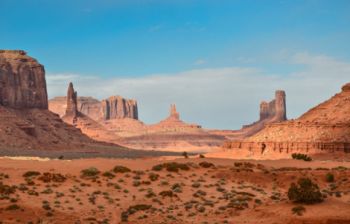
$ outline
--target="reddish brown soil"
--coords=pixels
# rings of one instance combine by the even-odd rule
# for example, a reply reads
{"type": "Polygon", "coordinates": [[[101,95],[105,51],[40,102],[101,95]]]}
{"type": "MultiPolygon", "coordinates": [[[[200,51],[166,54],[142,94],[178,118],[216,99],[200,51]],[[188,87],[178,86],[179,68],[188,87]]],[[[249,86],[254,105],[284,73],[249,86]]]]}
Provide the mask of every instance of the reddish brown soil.
{"type": "Polygon", "coordinates": [[[84,159],[71,161],[59,160],[40,161],[0,159],[0,177],[3,184],[17,187],[14,193],[3,196],[0,202],[0,220],[5,223],[121,223],[121,214],[131,206],[144,204],[153,206],[146,210],[129,214],[126,223],[254,223],[327,224],[350,223],[350,179],[350,163],[325,161],[302,162],[293,160],[257,161],[241,161],[225,159],[177,159],[176,162],[189,164],[190,170],[177,172],[161,171],[151,171],[153,166],[162,163],[172,161],[164,158],[130,160],[122,159],[84,159]],[[293,214],[291,209],[297,205],[289,202],[286,193],[291,182],[297,181],[299,177],[309,177],[318,184],[327,197],[323,203],[312,205],[304,205],[306,212],[301,216],[293,214]],[[40,176],[26,178],[22,175],[28,171],[48,172],[63,175],[66,179],[62,182],[43,182],[40,176]],[[100,174],[106,171],[111,171],[116,164],[130,168],[132,172],[122,173],[112,173],[114,177],[109,178],[100,174]],[[101,173],[94,178],[85,178],[81,176],[81,170],[95,166],[101,173]],[[325,177],[326,173],[332,173],[336,176],[334,183],[327,183],[325,177]],[[213,163],[216,167],[206,168],[197,165],[204,161],[213,163]],[[249,207],[229,206],[230,201],[235,203],[246,202],[249,207]],[[159,175],[158,179],[153,181],[149,179],[150,172],[159,175]],[[173,197],[159,195],[163,191],[172,191],[173,197]],[[172,188],[173,184],[180,184],[180,189],[172,188]]]}

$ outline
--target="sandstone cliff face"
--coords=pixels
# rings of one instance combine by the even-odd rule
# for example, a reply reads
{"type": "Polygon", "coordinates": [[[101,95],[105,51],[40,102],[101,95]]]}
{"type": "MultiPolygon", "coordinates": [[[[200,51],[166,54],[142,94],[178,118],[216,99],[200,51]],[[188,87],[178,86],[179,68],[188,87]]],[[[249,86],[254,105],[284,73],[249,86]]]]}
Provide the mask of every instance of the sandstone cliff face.
{"type": "MultiPolygon", "coordinates": [[[[126,99],[120,96],[112,96],[107,99],[100,101],[91,97],[77,97],[77,108],[79,112],[84,114],[96,121],[102,121],[116,119],[129,118],[138,120],[138,112],[137,101],[130,99],[126,99]]],[[[55,97],[49,101],[49,109],[53,112],[57,114],[61,117],[63,117],[65,113],[67,105],[67,97],[55,97]]]]}
{"type": "Polygon", "coordinates": [[[298,152],[312,154],[325,153],[350,152],[350,84],[347,84],[342,87],[342,91],[323,103],[313,108],[304,114],[299,119],[279,123],[269,124],[260,132],[253,136],[242,141],[228,142],[225,144],[225,148],[236,150],[248,150],[253,155],[257,157],[262,156],[266,156],[272,158],[277,155],[280,156],[290,157],[290,153],[298,152]]]}
{"type": "Polygon", "coordinates": [[[120,96],[112,96],[102,101],[102,109],[104,117],[104,120],[116,119],[125,118],[129,118],[138,119],[138,113],[137,102],[134,100],[129,100],[125,99],[120,96]]]}
{"type": "MultiPolygon", "coordinates": [[[[121,147],[105,143],[97,142],[84,135],[79,129],[65,123],[55,114],[47,110],[48,105],[44,67],[34,59],[26,55],[25,51],[10,51],[0,50],[0,149],[3,156],[5,152],[14,155],[20,155],[28,149],[32,149],[39,154],[41,153],[34,150],[66,150],[79,152],[83,149],[93,150],[102,148],[121,149],[121,147]]],[[[73,117],[77,115],[76,94],[71,84],[68,90],[68,103],[67,114],[73,117]]]]}
{"type": "Polygon", "coordinates": [[[47,93],[44,67],[35,60],[27,55],[26,52],[19,50],[0,50],[0,105],[15,108],[35,108],[46,109],[48,108],[47,93]]]}
{"type": "Polygon", "coordinates": [[[269,102],[263,101],[261,102],[260,107],[260,117],[259,121],[262,121],[267,119],[271,122],[278,122],[287,120],[286,113],[286,95],[284,91],[282,90],[277,90],[275,93],[275,99],[269,102]]]}

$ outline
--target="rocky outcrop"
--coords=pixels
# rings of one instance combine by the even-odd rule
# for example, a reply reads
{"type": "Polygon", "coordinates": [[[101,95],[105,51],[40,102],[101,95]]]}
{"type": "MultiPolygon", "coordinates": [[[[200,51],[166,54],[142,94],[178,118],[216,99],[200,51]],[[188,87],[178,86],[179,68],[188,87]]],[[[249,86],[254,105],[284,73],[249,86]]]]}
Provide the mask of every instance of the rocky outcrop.
{"type": "MultiPolygon", "coordinates": [[[[129,118],[137,120],[138,118],[138,112],[137,101],[130,99],[126,99],[120,96],[112,96],[107,99],[100,101],[91,97],[77,97],[77,108],[80,113],[84,114],[97,122],[115,119],[129,118]]],[[[61,117],[63,117],[65,113],[67,105],[66,100],[67,102],[67,97],[55,97],[49,101],[49,109],[53,112],[57,114],[61,117]]]]}
{"type": "Polygon", "coordinates": [[[102,108],[104,119],[105,120],[116,119],[125,118],[129,118],[138,119],[138,114],[137,101],[135,100],[129,100],[125,99],[120,96],[112,96],[102,101],[102,108]]]}
{"type": "Polygon", "coordinates": [[[277,90],[275,93],[275,99],[269,102],[263,101],[260,105],[260,120],[258,121],[264,121],[262,120],[268,119],[271,121],[277,122],[287,120],[286,113],[286,95],[284,91],[282,90],[277,90]]]}
{"type": "MultiPolygon", "coordinates": [[[[83,149],[93,151],[107,148],[116,151],[121,148],[116,145],[98,142],[86,136],[78,129],[64,122],[55,114],[47,110],[48,104],[45,77],[45,71],[43,66],[39,64],[36,60],[30,57],[23,51],[10,51],[0,50],[0,153],[5,156],[7,152],[12,155],[20,155],[27,152],[29,148],[38,155],[45,155],[39,151],[66,150],[72,152],[81,153],[83,149]]],[[[68,105],[66,112],[69,117],[75,117],[78,115],[76,94],[71,83],[68,89],[68,100],[64,102],[68,105]]]]}
{"type": "Polygon", "coordinates": [[[169,116],[165,119],[154,125],[145,125],[139,134],[127,137],[123,141],[127,147],[138,148],[152,150],[156,149],[159,150],[181,151],[179,152],[187,151],[208,152],[219,148],[226,139],[225,136],[213,134],[202,128],[200,125],[196,124],[187,123],[181,120],[179,112],[176,109],[176,105],[172,104],[170,107],[169,116]]]}
{"type": "Polygon", "coordinates": [[[70,117],[72,117],[74,120],[78,115],[78,111],[77,96],[77,92],[75,91],[72,83],[69,83],[68,89],[67,92],[67,104],[65,116],[70,117]]]}
{"type": "Polygon", "coordinates": [[[285,157],[290,157],[290,154],[295,152],[311,154],[334,153],[338,152],[345,153],[350,153],[350,84],[347,84],[342,87],[342,91],[331,98],[310,110],[297,119],[278,123],[269,124],[260,132],[242,141],[227,142],[224,148],[235,150],[248,150],[252,156],[258,157],[267,156],[264,158],[272,158],[276,157],[280,158],[282,154],[285,157]]]}
{"type": "Polygon", "coordinates": [[[248,125],[243,125],[242,129],[238,130],[211,130],[210,132],[214,134],[223,135],[232,140],[243,139],[253,135],[260,131],[268,124],[285,121],[287,120],[286,111],[286,96],[285,91],[281,90],[277,90],[275,93],[275,99],[269,102],[263,101],[260,103],[260,107],[259,120],[255,122],[248,125]]]}
{"type": "Polygon", "coordinates": [[[31,57],[28,56],[25,51],[19,50],[0,50],[0,105],[8,107],[21,109],[22,108],[34,108],[47,109],[48,107],[47,93],[44,67],[31,57]]]}

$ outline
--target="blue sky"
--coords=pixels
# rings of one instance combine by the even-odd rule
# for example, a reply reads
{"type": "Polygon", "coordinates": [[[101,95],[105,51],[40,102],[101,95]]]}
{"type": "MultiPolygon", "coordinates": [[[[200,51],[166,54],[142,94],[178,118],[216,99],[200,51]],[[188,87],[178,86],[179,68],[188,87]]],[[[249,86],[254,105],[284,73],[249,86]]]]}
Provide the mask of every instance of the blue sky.
{"type": "MultiPolygon", "coordinates": [[[[257,118],[259,100],[272,98],[276,88],[291,89],[286,95],[296,99],[294,103],[288,101],[288,117],[297,117],[308,108],[328,97],[340,88],[340,84],[350,80],[346,75],[350,56],[350,1],[332,0],[290,0],[260,1],[244,0],[240,1],[230,0],[97,0],[54,1],[39,0],[0,0],[0,49],[23,49],[44,64],[48,75],[48,84],[50,97],[65,94],[65,83],[74,80],[80,95],[90,95],[102,98],[117,94],[135,98],[140,102],[140,117],[148,123],[155,122],[167,115],[168,103],[179,103],[184,118],[211,128],[237,128],[241,125],[257,118]],[[329,70],[333,85],[325,82],[324,76],[308,75],[303,82],[313,77],[309,84],[319,83],[319,87],[325,88],[323,93],[316,92],[312,99],[297,98],[300,89],[294,94],[289,78],[319,70],[321,65],[313,61],[324,62],[323,58],[333,64],[339,63],[344,66],[341,71],[329,70]],[[224,78],[223,83],[218,82],[215,73],[219,73],[225,68],[251,69],[249,73],[244,73],[245,80],[237,79],[236,73],[227,75],[236,77],[232,82],[232,91],[229,87],[221,88],[228,80],[224,78]],[[195,88],[196,82],[191,79],[180,83],[187,88],[171,89],[170,79],[186,77],[195,70],[201,82],[216,83],[217,88],[195,88]],[[169,77],[161,84],[170,86],[162,91],[156,91],[152,88],[164,89],[159,85],[149,86],[160,80],[153,77],[169,77]],[[102,91],[86,85],[94,85],[97,81],[106,85],[102,91]],[[215,109],[206,108],[205,101],[216,101],[215,109]],[[261,83],[258,87],[252,90],[247,81],[261,83]],[[220,114],[220,105],[229,104],[233,106],[222,106],[222,110],[230,111],[220,114]],[[213,114],[219,114],[222,119],[211,119],[213,114]],[[118,81],[118,85],[110,86],[111,80],[118,81]],[[236,108],[238,102],[242,103],[243,110],[236,108]],[[244,88],[240,94],[236,94],[237,88],[244,88]],[[207,74],[209,68],[212,74],[205,76],[200,74],[207,74]],[[153,97],[159,100],[149,100],[153,97]],[[250,103],[243,103],[244,99],[250,103]]],[[[304,85],[307,92],[308,85],[304,85]]]]}

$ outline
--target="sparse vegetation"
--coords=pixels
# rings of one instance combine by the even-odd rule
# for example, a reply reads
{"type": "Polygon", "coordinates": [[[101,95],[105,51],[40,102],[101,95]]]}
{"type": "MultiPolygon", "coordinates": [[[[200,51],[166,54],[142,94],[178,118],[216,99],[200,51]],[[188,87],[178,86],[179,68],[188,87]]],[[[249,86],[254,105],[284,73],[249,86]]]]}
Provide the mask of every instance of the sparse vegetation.
{"type": "Polygon", "coordinates": [[[204,168],[208,168],[215,167],[215,165],[214,164],[209,162],[203,161],[204,162],[200,162],[199,165],[200,166],[204,168]]]}
{"type": "Polygon", "coordinates": [[[136,204],[138,205],[131,206],[125,211],[121,213],[121,220],[122,222],[126,222],[128,221],[128,217],[133,214],[139,211],[145,211],[153,207],[151,206],[153,205],[141,204],[136,204]]]}
{"type": "Polygon", "coordinates": [[[304,207],[300,205],[298,206],[296,206],[292,208],[292,213],[298,215],[298,216],[302,216],[305,211],[306,211],[305,207],[304,207]]]}
{"type": "Polygon", "coordinates": [[[174,162],[169,162],[171,163],[166,163],[160,164],[153,166],[152,170],[157,171],[161,171],[164,167],[167,171],[172,172],[178,172],[180,170],[184,170],[186,171],[190,169],[188,165],[186,164],[174,162]]]}
{"type": "Polygon", "coordinates": [[[117,165],[117,167],[116,165],[113,169],[113,172],[118,173],[126,173],[132,171],[130,169],[124,166],[117,165]]]}
{"type": "Polygon", "coordinates": [[[293,159],[300,160],[308,161],[312,161],[312,158],[305,154],[298,153],[294,153],[291,155],[293,159]]]}
{"type": "Polygon", "coordinates": [[[92,167],[85,169],[81,171],[82,177],[89,177],[87,178],[91,177],[90,178],[98,176],[100,172],[97,168],[93,167],[92,167]]]}
{"type": "Polygon", "coordinates": [[[326,181],[329,182],[334,182],[334,175],[331,173],[327,173],[326,176],[326,181]]]}
{"type": "Polygon", "coordinates": [[[37,171],[28,171],[24,173],[23,176],[23,177],[28,178],[32,177],[39,176],[41,173],[37,171]]]}
{"type": "Polygon", "coordinates": [[[297,203],[301,203],[310,204],[319,203],[323,201],[323,198],[321,193],[317,184],[312,182],[311,179],[307,178],[301,178],[298,180],[298,184],[292,183],[288,191],[288,196],[289,200],[290,200],[297,203]]]}

